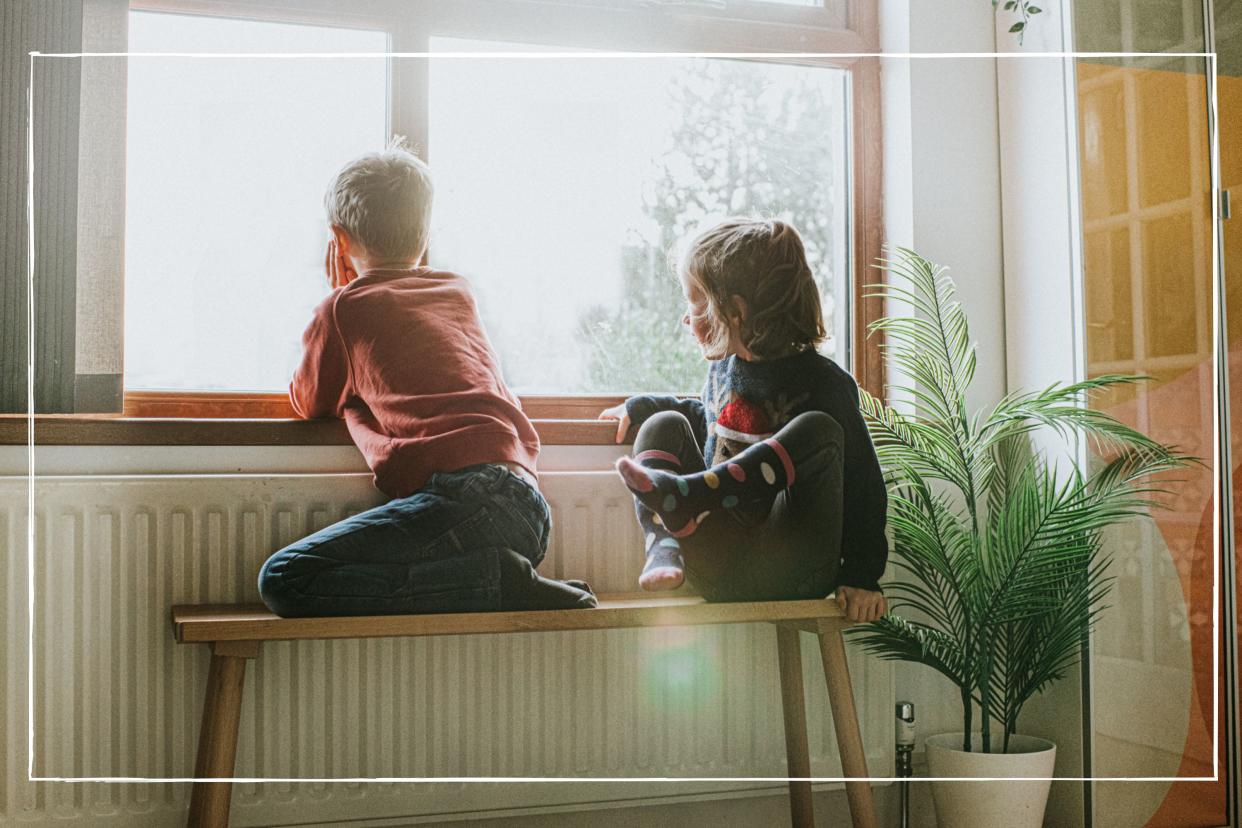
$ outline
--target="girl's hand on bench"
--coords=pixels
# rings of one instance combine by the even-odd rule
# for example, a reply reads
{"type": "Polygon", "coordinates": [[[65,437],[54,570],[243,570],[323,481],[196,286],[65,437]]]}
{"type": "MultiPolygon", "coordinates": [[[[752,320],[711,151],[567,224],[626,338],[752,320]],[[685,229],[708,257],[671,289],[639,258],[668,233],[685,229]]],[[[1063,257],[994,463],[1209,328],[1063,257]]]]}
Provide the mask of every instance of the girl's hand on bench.
{"type": "Polygon", "coordinates": [[[877,620],[887,612],[887,605],[885,596],[880,592],[855,587],[843,586],[838,586],[836,590],[837,601],[848,619],[855,622],[869,622],[877,620]]]}
{"type": "Polygon", "coordinates": [[[615,439],[616,444],[621,444],[624,440],[631,426],[631,421],[626,409],[625,403],[620,404],[607,409],[600,413],[597,419],[602,420],[618,420],[618,426],[615,439]]]}

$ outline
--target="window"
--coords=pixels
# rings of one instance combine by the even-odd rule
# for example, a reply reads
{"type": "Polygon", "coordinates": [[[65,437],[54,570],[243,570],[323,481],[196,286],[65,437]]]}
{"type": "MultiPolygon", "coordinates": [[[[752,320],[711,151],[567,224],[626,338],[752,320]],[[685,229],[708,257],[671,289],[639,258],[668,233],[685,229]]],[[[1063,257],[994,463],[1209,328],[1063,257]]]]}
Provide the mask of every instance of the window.
{"type": "MultiPolygon", "coordinates": [[[[704,221],[731,215],[756,215],[787,219],[800,229],[822,292],[826,326],[833,331],[848,331],[847,183],[847,72],[840,69],[700,58],[513,58],[435,59],[430,64],[429,157],[438,182],[431,241],[431,264],[467,274],[477,289],[485,325],[502,358],[508,383],[523,393],[698,391],[705,373],[702,358],[679,322],[684,302],[667,253],[704,221]]],[[[520,45],[433,38],[433,52],[523,51],[520,45]]],[[[846,364],[848,337],[835,336],[822,350],[846,364]]]]}
{"type": "MultiPolygon", "coordinates": [[[[285,388],[300,356],[300,335],[315,304],[325,295],[323,193],[333,173],[349,158],[385,143],[388,126],[388,71],[385,59],[363,58],[227,59],[164,57],[131,59],[128,72],[127,193],[125,280],[125,389],[275,391],[285,388]]],[[[167,14],[131,13],[130,51],[231,52],[386,52],[389,40],[383,32],[167,14]]]]}
{"type": "MultiPolygon", "coordinates": [[[[402,133],[429,157],[437,182],[430,255],[432,264],[457,270],[471,278],[510,384],[522,395],[698,390],[704,368],[680,324],[680,290],[668,267],[667,249],[705,219],[740,213],[787,218],[802,231],[821,288],[831,340],[822,348],[878,391],[878,356],[861,351],[861,331],[876,309],[862,302],[858,276],[879,253],[878,62],[864,59],[573,58],[328,58],[237,59],[131,58],[129,71],[125,315],[126,412],[135,416],[279,416],[310,308],[324,295],[322,191],[343,162],[402,133]]],[[[470,0],[422,5],[416,20],[397,2],[346,11],[308,10],[266,0],[237,0],[216,17],[179,14],[173,0],[135,0],[128,50],[207,52],[699,51],[875,52],[875,13],[858,0],[729,0],[716,7],[593,1],[549,4],[470,0]]],[[[581,405],[541,401],[538,416],[581,416],[581,405]]]]}

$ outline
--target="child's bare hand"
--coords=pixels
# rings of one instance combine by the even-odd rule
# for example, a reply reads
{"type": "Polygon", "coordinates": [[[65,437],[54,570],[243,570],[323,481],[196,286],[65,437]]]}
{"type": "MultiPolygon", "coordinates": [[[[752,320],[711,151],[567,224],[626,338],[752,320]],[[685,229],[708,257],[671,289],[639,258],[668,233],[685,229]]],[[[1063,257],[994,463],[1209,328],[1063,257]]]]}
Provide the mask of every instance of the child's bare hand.
{"type": "Polygon", "coordinates": [[[598,415],[598,420],[618,420],[618,425],[615,441],[618,444],[622,443],[631,425],[631,421],[626,409],[625,403],[606,409],[598,415]]]}
{"type": "Polygon", "coordinates": [[[836,590],[837,601],[849,620],[857,622],[868,622],[877,620],[887,612],[887,605],[885,597],[881,592],[846,586],[838,586],[836,590]]]}
{"type": "Polygon", "coordinates": [[[325,260],[325,269],[330,287],[334,289],[345,286],[355,279],[357,275],[348,259],[339,248],[334,237],[329,242],[325,260]]]}

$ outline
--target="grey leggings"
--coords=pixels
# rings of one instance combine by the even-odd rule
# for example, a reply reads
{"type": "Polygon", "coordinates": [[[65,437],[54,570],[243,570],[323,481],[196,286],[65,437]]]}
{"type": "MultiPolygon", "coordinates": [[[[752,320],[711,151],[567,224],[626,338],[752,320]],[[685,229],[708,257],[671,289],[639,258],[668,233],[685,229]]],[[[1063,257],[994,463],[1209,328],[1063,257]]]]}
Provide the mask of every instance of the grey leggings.
{"type": "MultiPolygon", "coordinates": [[[[713,511],[694,534],[680,540],[688,579],[710,601],[771,600],[826,597],[835,587],[841,559],[843,468],[843,431],[835,419],[824,412],[806,412],[796,417],[774,435],[791,457],[797,472],[794,484],[776,495],[773,501],[756,503],[746,508],[713,511]]],[[[663,411],[644,421],[633,444],[634,455],[650,450],[666,451],[678,457],[682,475],[704,470],[704,459],[688,420],[679,412],[663,411]]]]}

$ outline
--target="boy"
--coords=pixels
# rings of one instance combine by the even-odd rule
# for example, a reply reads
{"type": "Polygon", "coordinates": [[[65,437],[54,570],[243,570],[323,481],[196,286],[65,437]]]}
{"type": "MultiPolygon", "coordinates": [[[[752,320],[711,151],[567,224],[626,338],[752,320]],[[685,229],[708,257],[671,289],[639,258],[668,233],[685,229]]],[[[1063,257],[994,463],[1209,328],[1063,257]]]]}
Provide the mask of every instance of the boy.
{"type": "Polygon", "coordinates": [[[300,418],[342,417],[389,502],[326,528],[272,555],[259,574],[259,590],[269,609],[284,617],[390,614],[589,607],[597,604],[586,583],[547,580],[535,572],[549,540],[550,512],[534,477],[540,439],[502,378],[468,286],[462,276],[419,266],[427,247],[432,188],[428,167],[397,141],[383,152],[367,154],[346,165],[331,183],[324,201],[331,230],[325,265],[332,293],[317,307],[303,337],[303,357],[290,385],[290,402],[300,418]]]}

